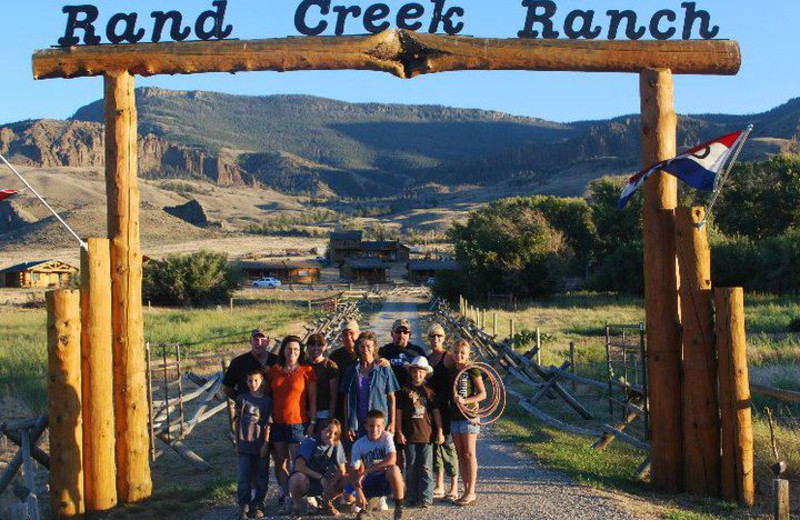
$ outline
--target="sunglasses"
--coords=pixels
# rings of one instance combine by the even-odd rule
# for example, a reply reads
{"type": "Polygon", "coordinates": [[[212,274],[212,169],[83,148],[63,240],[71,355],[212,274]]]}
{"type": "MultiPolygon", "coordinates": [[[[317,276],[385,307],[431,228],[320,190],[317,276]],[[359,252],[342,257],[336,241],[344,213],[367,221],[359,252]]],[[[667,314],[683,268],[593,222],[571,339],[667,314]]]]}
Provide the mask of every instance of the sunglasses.
{"type": "Polygon", "coordinates": [[[410,330],[408,329],[402,328],[399,328],[394,331],[401,334],[410,334],[410,330]]]}

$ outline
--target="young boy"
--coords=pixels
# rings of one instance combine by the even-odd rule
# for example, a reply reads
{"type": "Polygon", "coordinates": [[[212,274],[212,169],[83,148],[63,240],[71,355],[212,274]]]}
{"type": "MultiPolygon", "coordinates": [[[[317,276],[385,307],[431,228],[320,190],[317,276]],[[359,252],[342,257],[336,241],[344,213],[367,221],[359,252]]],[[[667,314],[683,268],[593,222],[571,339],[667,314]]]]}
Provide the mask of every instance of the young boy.
{"type": "Polygon", "coordinates": [[[351,469],[349,477],[352,486],[356,491],[361,510],[358,515],[358,520],[366,519],[367,511],[367,498],[382,497],[391,494],[395,501],[394,520],[401,520],[403,515],[404,485],[401,471],[396,464],[397,454],[392,435],[385,430],[386,424],[386,416],[381,410],[371,410],[367,413],[366,430],[366,435],[355,442],[352,449],[351,458],[351,469]]]}
{"type": "Polygon", "coordinates": [[[426,508],[432,505],[434,482],[432,469],[433,443],[442,444],[444,440],[440,410],[433,391],[424,381],[434,372],[425,357],[420,356],[405,365],[410,377],[410,383],[401,389],[397,402],[396,418],[397,422],[398,440],[405,446],[407,486],[407,501],[409,506],[426,508]]]}
{"type": "Polygon", "coordinates": [[[265,390],[263,373],[261,367],[254,367],[248,371],[246,382],[249,391],[239,395],[236,401],[235,413],[236,435],[236,450],[239,460],[239,475],[237,491],[237,497],[240,508],[240,517],[243,520],[247,518],[249,513],[252,518],[263,518],[265,497],[267,493],[269,461],[268,441],[272,414],[272,400],[265,390]]]}

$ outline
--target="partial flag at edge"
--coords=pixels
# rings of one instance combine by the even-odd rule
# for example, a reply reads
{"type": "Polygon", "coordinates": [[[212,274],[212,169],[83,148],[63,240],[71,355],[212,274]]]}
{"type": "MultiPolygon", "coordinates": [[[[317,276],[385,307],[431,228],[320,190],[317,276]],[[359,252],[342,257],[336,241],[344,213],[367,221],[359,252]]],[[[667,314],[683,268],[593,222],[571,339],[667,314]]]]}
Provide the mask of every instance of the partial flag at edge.
{"type": "Polygon", "coordinates": [[[8,189],[3,189],[1,190],[0,191],[0,201],[2,201],[7,199],[20,192],[16,191],[18,190],[8,189]]]}
{"type": "Polygon", "coordinates": [[[656,171],[660,170],[675,176],[695,188],[704,191],[713,191],[716,183],[717,174],[721,172],[741,141],[745,132],[743,129],[696,146],[672,159],[657,163],[631,177],[628,184],[624,188],[619,200],[619,208],[623,209],[629,200],[650,175],[656,171]]]}

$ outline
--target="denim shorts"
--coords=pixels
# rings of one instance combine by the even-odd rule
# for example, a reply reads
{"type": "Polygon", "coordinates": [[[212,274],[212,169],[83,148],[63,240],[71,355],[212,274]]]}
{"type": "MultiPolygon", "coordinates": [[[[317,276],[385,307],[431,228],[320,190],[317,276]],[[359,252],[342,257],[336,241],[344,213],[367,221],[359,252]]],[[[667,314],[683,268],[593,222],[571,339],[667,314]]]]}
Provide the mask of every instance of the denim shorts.
{"type": "MultiPolygon", "coordinates": [[[[378,497],[392,496],[391,486],[385,474],[385,470],[380,472],[374,473],[366,475],[362,483],[362,489],[366,498],[368,499],[378,497]]],[[[345,488],[345,493],[355,495],[355,488],[348,484],[345,488]]]]}
{"type": "Polygon", "coordinates": [[[450,421],[450,430],[452,435],[461,434],[479,434],[481,429],[480,424],[476,424],[470,421],[466,420],[460,421],[450,421]]]}
{"type": "Polygon", "coordinates": [[[302,423],[294,424],[282,424],[276,423],[272,425],[270,436],[270,442],[272,443],[279,442],[293,444],[298,444],[302,442],[305,437],[305,431],[306,429],[302,423]]]}

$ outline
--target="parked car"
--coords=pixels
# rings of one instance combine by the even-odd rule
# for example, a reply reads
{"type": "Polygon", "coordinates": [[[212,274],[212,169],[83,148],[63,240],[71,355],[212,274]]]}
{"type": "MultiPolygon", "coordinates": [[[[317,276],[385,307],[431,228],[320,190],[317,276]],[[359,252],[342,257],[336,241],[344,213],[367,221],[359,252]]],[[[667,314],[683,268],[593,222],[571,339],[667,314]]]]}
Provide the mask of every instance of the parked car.
{"type": "Polygon", "coordinates": [[[259,288],[274,288],[279,287],[282,285],[280,280],[276,278],[272,277],[263,277],[253,281],[252,286],[259,288]]]}
{"type": "Polygon", "coordinates": [[[435,277],[430,277],[425,281],[425,285],[429,287],[433,287],[436,283],[436,281],[435,277]]]}

